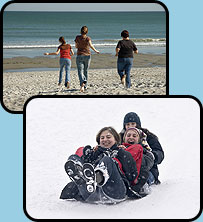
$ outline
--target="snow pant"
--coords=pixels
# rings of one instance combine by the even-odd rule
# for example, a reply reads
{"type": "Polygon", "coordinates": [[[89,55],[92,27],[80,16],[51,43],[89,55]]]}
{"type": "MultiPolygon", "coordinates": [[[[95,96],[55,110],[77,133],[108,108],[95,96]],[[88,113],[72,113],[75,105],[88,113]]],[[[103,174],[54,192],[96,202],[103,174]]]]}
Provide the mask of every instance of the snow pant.
{"type": "MultiPolygon", "coordinates": [[[[85,182],[79,185],[77,185],[79,192],[82,197],[86,202],[109,203],[113,203],[122,201],[126,199],[126,187],[119,171],[115,162],[110,157],[106,156],[104,156],[99,162],[95,168],[95,169],[99,170],[101,165],[102,170],[106,170],[106,171],[108,175],[103,175],[108,177],[108,178],[105,183],[106,184],[100,185],[102,186],[97,185],[95,192],[91,193],[88,192],[86,188],[86,184],[85,182]]],[[[77,159],[77,161],[81,161],[82,165],[84,163],[83,162],[81,158],[77,155],[70,155],[72,156],[68,159],[77,159]]]]}

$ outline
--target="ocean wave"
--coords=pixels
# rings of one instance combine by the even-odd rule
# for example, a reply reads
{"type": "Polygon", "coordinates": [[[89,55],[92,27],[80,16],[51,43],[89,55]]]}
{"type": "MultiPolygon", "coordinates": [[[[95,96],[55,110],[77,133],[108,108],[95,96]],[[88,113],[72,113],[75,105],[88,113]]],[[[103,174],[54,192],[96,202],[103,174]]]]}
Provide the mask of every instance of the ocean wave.
{"type": "MultiPolygon", "coordinates": [[[[44,45],[38,44],[32,44],[32,43],[28,45],[21,44],[23,45],[14,44],[12,45],[4,44],[3,49],[29,49],[46,48],[58,48],[59,45],[51,44],[42,44],[44,45]]],[[[137,46],[146,46],[144,47],[151,46],[158,46],[165,47],[166,45],[166,40],[165,38],[159,39],[155,39],[148,38],[144,39],[130,39],[135,42],[137,46]]],[[[95,47],[115,47],[120,39],[106,39],[104,40],[92,40],[95,47]]],[[[74,42],[68,41],[68,42],[74,49],[74,42]]]]}
{"type": "MultiPolygon", "coordinates": [[[[155,43],[162,42],[166,42],[166,38],[156,38],[158,39],[152,38],[130,38],[132,41],[137,42],[157,42],[155,43]]],[[[102,41],[115,42],[117,42],[122,39],[106,39],[102,41]]]]}
{"type": "Polygon", "coordinates": [[[56,48],[59,46],[57,45],[5,45],[4,44],[3,49],[24,49],[28,48],[26,49],[39,48],[56,48]]]}

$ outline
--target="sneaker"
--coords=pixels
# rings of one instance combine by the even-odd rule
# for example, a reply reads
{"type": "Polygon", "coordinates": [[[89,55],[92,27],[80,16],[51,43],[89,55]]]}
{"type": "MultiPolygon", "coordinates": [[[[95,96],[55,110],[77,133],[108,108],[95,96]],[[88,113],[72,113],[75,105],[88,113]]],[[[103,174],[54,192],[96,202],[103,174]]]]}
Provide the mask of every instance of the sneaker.
{"type": "Polygon", "coordinates": [[[73,161],[72,160],[68,160],[65,164],[65,170],[71,180],[73,181],[78,185],[83,184],[81,183],[85,182],[82,171],[82,167],[78,164],[77,164],[73,161]]]}
{"type": "Polygon", "coordinates": [[[86,181],[86,188],[89,193],[91,193],[95,192],[96,188],[96,178],[94,168],[90,163],[86,163],[83,165],[83,169],[82,169],[84,177],[86,181]]]}

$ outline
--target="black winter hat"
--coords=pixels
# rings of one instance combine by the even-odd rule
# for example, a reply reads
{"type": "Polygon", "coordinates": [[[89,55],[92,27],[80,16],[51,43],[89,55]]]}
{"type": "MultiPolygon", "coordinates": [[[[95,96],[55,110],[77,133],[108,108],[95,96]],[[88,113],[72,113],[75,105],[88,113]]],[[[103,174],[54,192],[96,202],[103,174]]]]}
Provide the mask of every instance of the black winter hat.
{"type": "Polygon", "coordinates": [[[141,127],[141,122],[139,116],[134,112],[130,112],[126,114],[124,118],[123,124],[124,130],[125,128],[125,124],[129,123],[130,122],[136,122],[136,125],[140,127],[141,127]]]}

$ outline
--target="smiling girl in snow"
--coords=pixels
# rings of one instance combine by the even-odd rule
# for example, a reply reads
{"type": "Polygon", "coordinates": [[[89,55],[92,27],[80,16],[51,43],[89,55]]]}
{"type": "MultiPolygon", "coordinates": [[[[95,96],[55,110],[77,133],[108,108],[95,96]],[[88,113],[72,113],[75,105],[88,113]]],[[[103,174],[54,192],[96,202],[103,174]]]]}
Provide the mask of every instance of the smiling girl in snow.
{"type": "MultiPolygon", "coordinates": [[[[76,153],[70,156],[65,164],[65,169],[69,177],[73,181],[66,185],[61,194],[60,199],[74,199],[87,202],[102,203],[118,203],[128,198],[128,197],[137,199],[146,196],[150,192],[140,192],[141,186],[139,182],[139,176],[141,164],[144,164],[143,160],[143,148],[140,142],[142,138],[141,135],[141,131],[136,134],[139,130],[134,128],[126,131],[124,138],[125,143],[120,146],[120,136],[113,127],[104,127],[97,133],[96,140],[98,144],[94,149],[88,145],[77,149],[76,153]]],[[[153,154],[152,156],[150,168],[153,164],[153,154]]]]}
{"type": "Polygon", "coordinates": [[[134,191],[142,196],[145,196],[151,192],[151,191],[147,182],[149,175],[151,169],[154,163],[154,159],[155,159],[150,147],[146,140],[147,138],[146,134],[140,129],[133,127],[129,127],[125,132],[123,137],[123,141],[124,141],[120,147],[121,147],[127,151],[130,152],[136,162],[137,169],[138,171],[138,175],[136,179],[134,181],[130,183],[130,187],[128,188],[133,192],[129,192],[128,195],[130,197],[134,197],[134,191]]]}
{"type": "MultiPolygon", "coordinates": [[[[164,152],[157,136],[152,133],[147,129],[142,127],[140,117],[134,112],[130,112],[126,114],[123,120],[123,128],[120,134],[121,139],[122,139],[127,129],[133,127],[139,128],[141,130],[146,134],[145,139],[144,139],[150,147],[155,159],[154,158],[154,163],[151,169],[150,170],[148,177],[147,182],[149,185],[156,184],[156,185],[160,184],[159,178],[158,180],[159,174],[158,165],[161,164],[164,159],[164,152]]],[[[141,167],[141,170],[145,171],[145,167],[141,167]]],[[[147,177],[147,173],[145,173],[146,175],[147,177]]]]}
{"type": "MultiPolygon", "coordinates": [[[[103,127],[96,136],[96,140],[98,144],[97,146],[93,148],[90,146],[81,147],[77,150],[75,154],[71,155],[65,165],[65,169],[72,182],[68,183],[62,192],[60,198],[63,199],[74,199],[87,202],[106,203],[117,203],[122,201],[126,199],[128,194],[128,190],[129,184],[137,178],[138,174],[136,162],[130,152],[127,151],[121,147],[119,147],[120,143],[120,139],[119,135],[114,128],[110,127],[103,127]]],[[[136,198],[142,197],[138,194],[137,194],[136,198]]]]}

